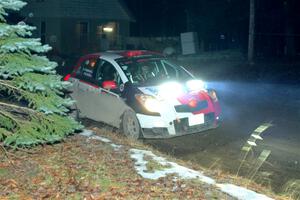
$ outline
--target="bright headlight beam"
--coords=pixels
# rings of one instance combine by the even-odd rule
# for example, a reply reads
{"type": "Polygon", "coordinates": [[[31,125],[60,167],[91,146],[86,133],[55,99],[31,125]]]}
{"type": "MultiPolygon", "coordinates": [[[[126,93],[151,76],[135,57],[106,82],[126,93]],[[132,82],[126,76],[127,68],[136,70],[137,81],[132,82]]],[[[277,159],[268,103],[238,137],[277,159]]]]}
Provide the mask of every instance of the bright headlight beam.
{"type": "Polygon", "coordinates": [[[161,105],[158,100],[151,98],[147,99],[146,98],[144,105],[144,106],[148,111],[153,112],[159,112],[161,109],[161,105]]]}
{"type": "Polygon", "coordinates": [[[136,95],[136,98],[141,104],[144,108],[151,112],[158,112],[160,111],[162,107],[160,102],[155,98],[151,96],[142,94],[138,94],[140,95],[136,95]]]}
{"type": "Polygon", "coordinates": [[[187,88],[191,91],[198,91],[202,90],[206,88],[206,86],[204,82],[205,81],[199,80],[189,80],[191,81],[187,81],[186,86],[187,84],[187,88]]]}
{"type": "Polygon", "coordinates": [[[169,82],[162,84],[159,88],[159,96],[160,96],[166,99],[175,98],[176,98],[183,94],[184,92],[183,86],[180,83],[176,82],[169,82]]]}

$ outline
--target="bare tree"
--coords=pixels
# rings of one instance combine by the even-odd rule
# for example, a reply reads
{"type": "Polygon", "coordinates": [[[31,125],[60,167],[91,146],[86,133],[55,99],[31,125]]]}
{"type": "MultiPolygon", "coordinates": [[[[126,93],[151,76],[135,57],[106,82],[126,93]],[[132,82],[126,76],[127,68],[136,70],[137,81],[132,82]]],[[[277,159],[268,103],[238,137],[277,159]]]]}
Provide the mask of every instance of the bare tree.
{"type": "Polygon", "coordinates": [[[295,2],[294,0],[290,0],[288,1],[284,1],[285,15],[285,48],[284,50],[285,56],[291,57],[295,56],[296,52],[295,51],[295,44],[294,29],[293,24],[294,26],[294,21],[293,10],[295,6],[295,2]]]}
{"type": "Polygon", "coordinates": [[[248,61],[249,63],[253,63],[254,51],[254,43],[255,35],[254,37],[255,31],[255,0],[250,0],[250,6],[249,23],[249,30],[248,47],[248,61]]]}

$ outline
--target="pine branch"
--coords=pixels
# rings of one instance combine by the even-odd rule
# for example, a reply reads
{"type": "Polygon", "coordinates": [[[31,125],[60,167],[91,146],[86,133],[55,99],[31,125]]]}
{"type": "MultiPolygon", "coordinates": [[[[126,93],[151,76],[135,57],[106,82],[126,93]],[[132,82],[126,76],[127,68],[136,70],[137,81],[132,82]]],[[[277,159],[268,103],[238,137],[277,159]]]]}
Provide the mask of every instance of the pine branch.
{"type": "Polygon", "coordinates": [[[13,104],[6,103],[0,102],[0,106],[10,107],[13,108],[20,109],[24,111],[28,111],[30,113],[38,114],[39,112],[35,110],[25,107],[20,106],[13,104]]]}
{"type": "Polygon", "coordinates": [[[0,143],[0,148],[1,150],[4,154],[9,163],[15,168],[15,166],[11,160],[10,159],[8,155],[8,153],[4,146],[1,144],[0,143]]]}
{"type": "Polygon", "coordinates": [[[22,92],[26,92],[20,88],[16,87],[6,83],[7,82],[9,81],[6,81],[0,80],[0,85],[5,86],[3,87],[8,87],[9,88],[17,91],[21,93],[22,92]]]}
{"type": "Polygon", "coordinates": [[[15,148],[22,147],[27,147],[38,144],[52,143],[57,141],[61,141],[64,137],[83,127],[73,119],[67,116],[68,108],[72,103],[72,101],[63,97],[65,90],[69,85],[65,82],[61,81],[61,77],[56,74],[55,70],[57,63],[49,61],[47,57],[41,54],[46,52],[51,49],[48,45],[42,45],[40,39],[30,38],[31,32],[34,28],[23,24],[11,25],[5,22],[5,18],[8,14],[5,10],[18,10],[26,4],[21,0],[0,0],[0,94],[1,98],[0,103],[0,153],[3,146],[10,146],[15,148]]]}
{"type": "Polygon", "coordinates": [[[15,119],[10,115],[6,112],[0,110],[0,114],[8,118],[12,121],[17,124],[18,127],[20,127],[20,125],[17,119],[15,119]]]}

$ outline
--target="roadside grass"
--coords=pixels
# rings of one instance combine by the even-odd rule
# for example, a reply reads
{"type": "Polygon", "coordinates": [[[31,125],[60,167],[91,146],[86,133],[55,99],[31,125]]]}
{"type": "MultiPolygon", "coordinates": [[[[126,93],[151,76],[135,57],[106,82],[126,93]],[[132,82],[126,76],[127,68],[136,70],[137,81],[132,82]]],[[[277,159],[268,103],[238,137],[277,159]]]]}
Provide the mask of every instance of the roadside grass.
{"type": "Polygon", "coordinates": [[[152,157],[145,155],[144,158],[145,161],[147,161],[146,168],[148,168],[144,171],[147,172],[152,172],[159,171],[170,168],[171,166],[167,164],[168,165],[163,165],[153,159],[152,157]]]}
{"type": "MultiPolygon", "coordinates": [[[[0,199],[230,199],[232,198],[213,187],[191,180],[175,180],[172,175],[156,180],[150,180],[141,178],[136,172],[134,168],[134,161],[129,157],[128,150],[133,146],[126,146],[131,143],[134,147],[147,148],[140,143],[131,141],[112,133],[105,132],[97,129],[96,133],[112,139],[117,144],[123,144],[122,148],[116,151],[113,147],[100,141],[90,139],[79,135],[75,135],[67,138],[64,142],[51,145],[39,146],[33,148],[31,153],[23,151],[17,151],[9,150],[8,158],[1,154],[0,157],[0,199]]],[[[150,161],[149,168],[153,170],[166,166],[161,166],[154,162],[150,161]]]]}
{"type": "MultiPolygon", "coordinates": [[[[254,151],[257,146],[259,141],[263,141],[262,135],[264,131],[265,131],[272,126],[274,126],[270,123],[264,123],[259,126],[252,132],[250,136],[241,149],[241,157],[240,164],[236,172],[235,181],[236,181],[243,186],[247,188],[250,188],[254,190],[263,190],[265,194],[272,196],[271,180],[269,177],[271,172],[263,171],[259,171],[264,164],[268,163],[267,160],[272,151],[264,149],[260,152],[254,151]],[[241,179],[241,176],[246,177],[241,179]],[[256,155],[259,154],[259,156],[256,155]]],[[[282,198],[286,198],[283,194],[282,198]]]]}
{"type": "Polygon", "coordinates": [[[227,182],[233,183],[255,191],[258,191],[276,199],[300,199],[300,180],[292,180],[285,184],[285,186],[280,193],[274,194],[271,184],[272,180],[271,178],[272,172],[263,169],[263,165],[267,165],[272,167],[272,164],[267,161],[267,160],[271,153],[271,151],[266,149],[261,150],[257,150],[257,146],[259,145],[259,140],[263,141],[262,133],[273,125],[270,123],[263,123],[254,130],[248,139],[245,143],[241,150],[241,155],[240,164],[237,170],[235,175],[222,171],[218,164],[219,160],[216,160],[209,168],[209,170],[216,171],[215,176],[219,180],[223,180],[227,182]]]}
{"type": "Polygon", "coordinates": [[[300,200],[300,179],[296,179],[298,180],[291,180],[286,183],[284,187],[284,191],[291,199],[300,200]]]}
{"type": "MultiPolygon", "coordinates": [[[[219,166],[220,159],[216,159],[216,161],[208,168],[199,165],[194,162],[189,161],[185,161],[178,159],[174,158],[171,154],[165,154],[162,156],[168,159],[168,160],[173,161],[181,165],[186,166],[194,170],[203,171],[205,175],[212,177],[217,180],[221,183],[230,183],[238,185],[267,195],[275,199],[280,200],[293,200],[287,193],[279,194],[275,194],[272,190],[270,183],[269,185],[270,180],[269,176],[269,172],[263,171],[259,171],[260,167],[264,164],[269,164],[266,160],[258,162],[264,157],[256,158],[253,153],[249,152],[249,153],[244,161],[241,160],[243,163],[241,167],[241,174],[247,174],[247,176],[242,176],[223,171],[219,166]],[[256,162],[256,167],[253,167],[256,162]]],[[[140,148],[152,151],[154,153],[157,155],[162,155],[162,153],[152,147],[153,146],[143,144],[143,141],[137,141],[129,139],[122,135],[122,133],[113,132],[109,131],[105,131],[105,128],[100,128],[92,126],[91,129],[97,133],[105,133],[106,136],[114,141],[118,144],[123,144],[129,146],[133,148],[140,148]]],[[[148,169],[163,169],[166,167],[160,165],[154,161],[153,163],[150,163],[148,169]]],[[[255,131],[261,131],[261,134],[265,129],[260,128],[255,130],[253,133],[255,136],[255,131]]],[[[272,124],[267,123],[266,124],[262,124],[262,126],[267,126],[272,124]]],[[[250,138],[250,141],[253,141],[253,138],[250,138]]],[[[243,151],[241,151],[241,152],[243,156],[243,151]]],[[[267,157],[264,158],[267,159],[267,157]]]]}
{"type": "MultiPolygon", "coordinates": [[[[164,155],[149,146],[144,145],[141,141],[137,141],[131,140],[122,135],[105,128],[98,128],[94,126],[87,127],[94,131],[97,135],[106,137],[112,140],[116,144],[123,146],[117,151],[111,146],[106,143],[78,135],[67,138],[64,142],[46,146],[38,146],[34,148],[31,153],[23,151],[9,151],[9,163],[5,156],[0,155],[0,199],[41,199],[45,198],[50,199],[225,199],[229,200],[233,198],[221,192],[213,186],[208,185],[196,180],[185,180],[175,179],[172,175],[156,180],[152,180],[144,179],[137,174],[134,167],[134,162],[130,157],[128,153],[130,148],[136,148],[149,150],[157,155],[161,155],[167,159],[195,170],[202,171],[208,176],[212,177],[220,183],[233,183],[241,186],[245,186],[255,191],[266,194],[275,199],[283,200],[290,199],[295,196],[282,196],[276,195],[266,188],[258,184],[251,180],[237,176],[215,169],[218,165],[218,161],[215,162],[211,169],[206,169],[197,164],[176,159],[169,155],[164,155]]],[[[147,169],[150,171],[166,169],[170,166],[161,165],[154,160],[146,157],[148,161],[147,169]]],[[[293,183],[286,189],[296,191],[293,183]]],[[[248,166],[247,161],[244,166],[248,166]]]]}

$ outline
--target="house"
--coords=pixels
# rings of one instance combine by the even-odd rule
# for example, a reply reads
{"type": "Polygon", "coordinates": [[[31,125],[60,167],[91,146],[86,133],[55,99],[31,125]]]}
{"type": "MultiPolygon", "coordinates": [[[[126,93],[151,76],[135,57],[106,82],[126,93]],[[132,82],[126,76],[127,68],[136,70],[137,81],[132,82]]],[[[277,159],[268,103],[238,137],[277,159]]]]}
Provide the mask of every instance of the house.
{"type": "Polygon", "coordinates": [[[59,54],[69,55],[74,54],[80,54],[110,49],[119,49],[124,48],[124,41],[129,35],[129,23],[134,20],[124,3],[120,0],[27,0],[27,4],[21,12],[21,14],[25,17],[26,23],[33,25],[37,28],[33,33],[33,37],[37,37],[41,38],[42,43],[47,43],[53,47],[53,51],[59,54]]]}

